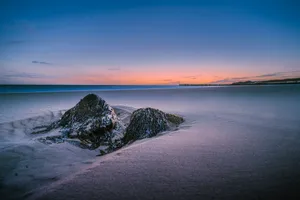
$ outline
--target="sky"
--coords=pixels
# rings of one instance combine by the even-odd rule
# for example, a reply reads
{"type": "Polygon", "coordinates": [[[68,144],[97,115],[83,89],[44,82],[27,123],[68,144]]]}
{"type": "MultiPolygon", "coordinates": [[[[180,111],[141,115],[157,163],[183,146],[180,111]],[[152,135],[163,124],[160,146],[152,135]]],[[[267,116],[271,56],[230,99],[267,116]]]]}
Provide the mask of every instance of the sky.
{"type": "Polygon", "coordinates": [[[17,0],[2,0],[0,6],[0,84],[103,84],[118,85],[198,83],[228,83],[246,80],[261,80],[296,77],[300,77],[300,1],[294,0],[235,0],[159,0],[144,1],[136,0],[101,0],[95,1],[57,0],[29,0],[25,1],[17,0]]]}

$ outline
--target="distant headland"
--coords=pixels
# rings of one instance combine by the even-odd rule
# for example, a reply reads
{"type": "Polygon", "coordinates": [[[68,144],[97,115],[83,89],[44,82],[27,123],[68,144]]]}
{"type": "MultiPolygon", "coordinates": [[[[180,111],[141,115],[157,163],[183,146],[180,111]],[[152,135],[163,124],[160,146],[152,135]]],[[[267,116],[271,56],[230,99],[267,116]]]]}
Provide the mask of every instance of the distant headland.
{"type": "Polygon", "coordinates": [[[290,78],[286,79],[277,79],[273,80],[255,81],[250,81],[252,80],[236,82],[229,84],[194,84],[179,84],[179,86],[226,86],[243,85],[269,85],[286,84],[300,84],[300,78],[290,78]]]}

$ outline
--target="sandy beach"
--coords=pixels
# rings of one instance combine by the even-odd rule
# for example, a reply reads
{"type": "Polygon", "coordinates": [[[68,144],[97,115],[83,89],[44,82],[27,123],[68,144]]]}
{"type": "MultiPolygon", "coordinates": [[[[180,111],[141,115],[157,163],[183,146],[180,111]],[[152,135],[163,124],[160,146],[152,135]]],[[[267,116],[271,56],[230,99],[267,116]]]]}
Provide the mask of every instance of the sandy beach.
{"type": "MultiPolygon", "coordinates": [[[[0,193],[4,199],[273,199],[277,198],[296,199],[300,197],[298,190],[300,183],[300,121],[299,116],[300,86],[257,86],[211,87],[125,91],[107,91],[95,92],[115,108],[126,109],[129,113],[138,108],[145,107],[152,107],[183,116],[186,120],[176,131],[165,132],[153,138],[141,140],[112,153],[102,156],[96,156],[99,152],[79,148],[69,143],[45,145],[37,140],[42,135],[32,135],[31,131],[34,126],[52,121],[60,117],[63,111],[72,107],[88,92],[17,94],[1,94],[0,155],[1,186],[0,193]]],[[[46,134],[53,135],[58,134],[54,131],[46,134]]]]}

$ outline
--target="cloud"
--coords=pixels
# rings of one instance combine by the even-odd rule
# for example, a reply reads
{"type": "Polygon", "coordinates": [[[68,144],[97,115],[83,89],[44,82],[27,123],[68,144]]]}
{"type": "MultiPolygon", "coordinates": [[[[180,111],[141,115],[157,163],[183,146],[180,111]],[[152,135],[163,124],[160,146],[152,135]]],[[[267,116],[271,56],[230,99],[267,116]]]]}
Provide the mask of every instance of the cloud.
{"type": "Polygon", "coordinates": [[[41,61],[32,61],[32,63],[37,64],[48,65],[52,65],[52,63],[45,62],[41,61]]]}
{"type": "Polygon", "coordinates": [[[108,68],[109,71],[118,71],[122,69],[120,67],[116,67],[114,68],[108,68]]]}
{"type": "Polygon", "coordinates": [[[300,71],[291,71],[289,72],[277,72],[268,74],[264,74],[255,76],[243,77],[239,77],[227,78],[219,80],[212,82],[217,84],[221,83],[225,84],[230,83],[242,81],[247,81],[251,80],[253,81],[266,80],[282,78],[287,78],[300,77],[300,71]],[[266,78],[268,79],[265,79],[266,78]]]}
{"type": "Polygon", "coordinates": [[[281,72],[277,72],[279,73],[265,74],[257,76],[254,76],[258,78],[263,77],[272,77],[277,76],[281,74],[281,72]]]}
{"type": "Polygon", "coordinates": [[[60,75],[52,75],[36,73],[18,72],[12,71],[8,71],[4,74],[1,74],[0,77],[0,84],[25,84],[23,83],[29,84],[34,83],[34,84],[38,83],[42,83],[48,81],[49,83],[54,80],[62,76],[60,75]]]}
{"type": "Polygon", "coordinates": [[[53,76],[51,76],[42,74],[32,73],[27,73],[24,72],[20,73],[15,73],[3,75],[3,77],[10,78],[28,78],[32,79],[39,78],[49,78],[53,76]]]}
{"type": "Polygon", "coordinates": [[[26,42],[23,40],[11,40],[4,43],[7,45],[16,45],[21,44],[26,42]]]}
{"type": "Polygon", "coordinates": [[[241,79],[233,78],[227,78],[223,79],[212,82],[210,83],[219,84],[225,84],[235,82],[240,80],[241,79]]]}
{"type": "Polygon", "coordinates": [[[215,81],[212,83],[225,83],[223,84],[227,83],[230,83],[235,82],[242,81],[252,78],[250,77],[236,77],[232,78],[227,78],[215,81]]]}
{"type": "Polygon", "coordinates": [[[300,76],[300,71],[290,71],[288,72],[277,72],[269,74],[265,74],[252,77],[250,78],[262,78],[266,77],[275,78],[280,78],[291,77],[300,76]]]}
{"type": "Polygon", "coordinates": [[[181,78],[192,79],[196,79],[202,75],[197,74],[199,75],[184,76],[181,78]]]}
{"type": "Polygon", "coordinates": [[[18,72],[11,71],[7,71],[5,74],[1,74],[0,77],[0,84],[29,84],[52,83],[59,78],[63,78],[62,77],[61,75],[52,75],[36,73],[18,72]]]}

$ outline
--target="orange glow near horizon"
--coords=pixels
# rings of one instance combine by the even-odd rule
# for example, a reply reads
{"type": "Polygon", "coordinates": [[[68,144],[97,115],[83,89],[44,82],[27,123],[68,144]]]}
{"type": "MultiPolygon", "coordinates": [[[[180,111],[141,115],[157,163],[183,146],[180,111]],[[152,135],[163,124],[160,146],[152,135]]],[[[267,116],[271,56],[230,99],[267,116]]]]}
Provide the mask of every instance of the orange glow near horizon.
{"type": "Polygon", "coordinates": [[[211,73],[195,73],[197,72],[192,73],[187,70],[186,72],[181,70],[176,72],[175,70],[171,72],[163,71],[160,72],[156,71],[150,71],[144,72],[140,71],[134,72],[129,72],[97,73],[87,74],[79,76],[74,76],[67,78],[62,78],[55,81],[63,84],[95,84],[128,85],[157,85],[155,84],[164,85],[177,84],[181,83],[200,84],[205,84],[229,77],[239,77],[244,76],[243,74],[217,73],[209,74],[211,73]]]}
{"type": "MultiPolygon", "coordinates": [[[[234,82],[250,80],[266,80],[291,77],[300,76],[300,73],[287,73],[283,74],[283,72],[276,73],[267,71],[253,72],[249,66],[248,71],[242,70],[236,65],[212,63],[207,63],[200,65],[189,65],[185,66],[179,65],[156,65],[150,66],[146,65],[142,67],[133,66],[126,68],[125,67],[118,70],[104,70],[110,67],[100,66],[92,66],[80,67],[73,71],[65,70],[68,68],[63,69],[58,76],[53,68],[46,71],[43,71],[47,76],[39,78],[24,80],[23,83],[36,84],[73,84],[96,85],[165,85],[188,84],[230,83],[234,82]]],[[[37,71],[37,73],[43,73],[38,71],[37,71]]]]}
{"type": "Polygon", "coordinates": [[[110,67],[98,66],[81,67],[80,72],[75,72],[75,74],[71,74],[70,72],[63,72],[63,74],[68,74],[68,76],[57,77],[55,80],[43,80],[43,82],[54,82],[57,84],[96,84],[119,85],[166,85],[183,83],[198,84],[205,84],[232,77],[244,77],[246,73],[248,77],[255,75],[249,71],[239,71],[235,69],[230,70],[226,70],[225,63],[223,63],[222,67],[217,64],[207,63],[203,64],[199,65],[194,64],[185,66],[178,64],[157,65],[149,66],[147,65],[138,67],[138,66],[125,67],[118,70],[111,71],[107,70],[101,70],[110,67]]]}

